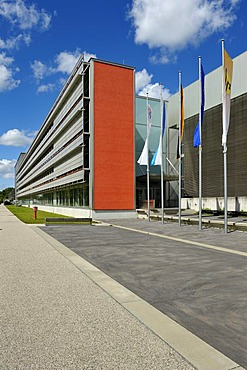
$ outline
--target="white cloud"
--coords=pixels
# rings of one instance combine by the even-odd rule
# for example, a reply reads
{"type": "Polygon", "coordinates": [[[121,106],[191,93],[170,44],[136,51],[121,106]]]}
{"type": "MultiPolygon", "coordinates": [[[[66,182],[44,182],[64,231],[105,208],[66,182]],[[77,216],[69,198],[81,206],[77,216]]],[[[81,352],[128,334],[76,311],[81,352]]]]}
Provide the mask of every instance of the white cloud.
{"type": "MultiPolygon", "coordinates": [[[[37,9],[36,5],[32,4],[30,5],[26,5],[25,0],[0,0],[0,20],[2,24],[4,19],[6,21],[3,25],[12,35],[6,39],[0,38],[0,49],[11,50],[16,49],[18,50],[22,44],[29,46],[31,41],[31,35],[30,31],[25,31],[35,28],[39,30],[46,30],[50,27],[51,17],[44,9],[37,9]],[[25,30],[23,32],[14,34],[13,32],[17,29],[25,30]]],[[[12,64],[15,60],[13,58],[7,57],[5,53],[0,53],[0,92],[14,89],[20,84],[20,80],[14,79],[14,74],[20,70],[17,68],[13,70],[12,64]]]]}
{"type": "MultiPolygon", "coordinates": [[[[48,65],[44,64],[41,60],[35,60],[31,64],[31,68],[33,72],[33,76],[38,83],[45,78],[49,76],[54,75],[58,73],[65,75],[67,75],[71,73],[82,53],[81,53],[80,49],[75,49],[77,50],[71,52],[67,51],[60,52],[54,59],[53,62],[48,65]]],[[[56,83],[48,83],[40,85],[37,89],[37,93],[44,93],[49,92],[55,90],[56,86],[62,85],[66,82],[67,76],[58,78],[56,83]]],[[[96,58],[96,55],[91,53],[83,52],[85,62],[88,61],[91,57],[96,58]]]]}
{"type": "Polygon", "coordinates": [[[9,38],[5,42],[4,40],[0,38],[0,49],[4,49],[8,50],[15,49],[19,49],[20,45],[23,43],[29,46],[30,42],[31,42],[31,38],[30,34],[19,34],[18,36],[9,38]]]}
{"type": "Polygon", "coordinates": [[[33,70],[33,74],[35,78],[35,79],[40,80],[44,78],[44,77],[47,73],[48,69],[45,64],[44,65],[41,61],[35,60],[31,65],[31,69],[33,70]]]}
{"type": "Polygon", "coordinates": [[[0,64],[3,65],[7,66],[11,64],[13,64],[11,63],[15,60],[13,58],[9,57],[7,57],[5,53],[1,53],[0,56],[0,64]]]}
{"type": "MultiPolygon", "coordinates": [[[[179,2],[172,0],[133,0],[132,6],[129,13],[130,18],[132,19],[135,30],[135,42],[141,44],[146,44],[151,48],[162,48],[162,54],[168,54],[184,48],[190,44],[197,44],[207,37],[215,32],[224,30],[231,26],[236,18],[234,11],[240,0],[188,0],[179,2]]],[[[162,61],[167,63],[167,60],[162,61]]]]}
{"type": "MultiPolygon", "coordinates": [[[[144,96],[146,97],[148,92],[149,97],[161,99],[160,98],[161,91],[160,84],[158,83],[151,84],[151,82],[153,75],[148,74],[147,70],[143,69],[142,71],[139,71],[135,73],[135,81],[136,93],[139,95],[144,96]]],[[[169,98],[170,94],[169,89],[165,88],[162,85],[162,96],[165,100],[169,98]]]]}
{"type": "Polygon", "coordinates": [[[10,22],[11,24],[16,26],[23,30],[30,29],[35,27],[41,30],[46,30],[50,27],[51,17],[44,9],[38,10],[33,3],[30,6],[26,5],[24,0],[18,0],[6,1],[2,0],[0,3],[0,15],[10,22]]]}
{"type": "Polygon", "coordinates": [[[15,178],[14,177],[14,169],[16,162],[16,160],[14,160],[0,159],[0,177],[7,179],[15,178]]]}
{"type": "Polygon", "coordinates": [[[84,61],[86,62],[90,60],[90,58],[97,58],[96,55],[97,54],[93,54],[87,53],[85,50],[83,53],[84,57],[84,61]]]}
{"type": "Polygon", "coordinates": [[[155,53],[157,54],[151,56],[150,59],[149,59],[151,63],[156,64],[166,64],[172,62],[177,62],[177,56],[168,51],[166,48],[161,48],[159,53],[155,53]]]}
{"type": "Polygon", "coordinates": [[[55,61],[55,62],[57,66],[55,69],[56,72],[61,72],[66,74],[70,74],[72,71],[81,54],[80,50],[78,48],[76,51],[72,52],[65,51],[61,52],[56,56],[55,61]]]}
{"type": "MultiPolygon", "coordinates": [[[[60,52],[55,58],[56,67],[54,68],[54,72],[61,72],[66,74],[70,74],[75,66],[78,60],[82,53],[81,53],[80,49],[76,49],[74,52],[70,52],[66,51],[60,52]]],[[[96,54],[91,54],[84,51],[83,53],[84,57],[84,61],[88,61],[91,57],[96,58],[96,54]]]]}
{"type": "MultiPolygon", "coordinates": [[[[148,96],[154,98],[160,99],[161,92],[161,88],[159,83],[156,83],[152,84],[148,84],[140,91],[139,91],[138,95],[144,96],[146,97],[148,92],[148,96]]],[[[162,96],[164,100],[168,99],[171,94],[170,93],[169,89],[165,88],[162,85],[162,96]]]]}
{"type": "Polygon", "coordinates": [[[66,78],[61,77],[60,79],[59,77],[59,81],[58,81],[61,86],[63,86],[66,82],[66,78]]]}
{"type": "Polygon", "coordinates": [[[50,83],[46,85],[40,85],[37,90],[37,93],[42,93],[52,91],[54,91],[55,87],[55,84],[52,84],[50,83]]]}
{"type": "MultiPolygon", "coordinates": [[[[37,81],[39,81],[50,75],[58,73],[69,74],[71,73],[77,62],[82,53],[81,53],[80,49],[76,49],[76,50],[71,52],[67,51],[63,51],[58,54],[54,59],[53,63],[49,66],[38,60],[36,60],[31,64],[31,68],[34,76],[37,81]]],[[[85,62],[88,61],[91,57],[96,58],[96,55],[85,52],[83,52],[85,62]]],[[[59,79],[59,83],[63,84],[67,80],[63,79],[59,79]]],[[[47,84],[51,89],[51,84],[47,84]]],[[[49,89],[45,90],[48,91],[49,89]]]]}
{"type": "Polygon", "coordinates": [[[153,76],[154,75],[149,75],[146,69],[141,70],[143,71],[139,71],[135,73],[135,84],[136,92],[140,91],[142,89],[148,84],[150,83],[153,76]]]}
{"type": "MultiPolygon", "coordinates": [[[[11,90],[15,88],[20,84],[20,80],[15,80],[13,77],[15,71],[9,66],[13,63],[14,59],[9,57],[7,57],[5,53],[1,53],[0,56],[0,92],[5,91],[11,90]]],[[[15,70],[18,71],[18,70],[19,69],[15,70]]]]}
{"type": "Polygon", "coordinates": [[[17,129],[13,129],[8,131],[1,136],[0,137],[0,145],[9,146],[24,147],[29,146],[32,142],[34,138],[36,133],[31,133],[27,134],[24,130],[20,131],[17,129]]]}

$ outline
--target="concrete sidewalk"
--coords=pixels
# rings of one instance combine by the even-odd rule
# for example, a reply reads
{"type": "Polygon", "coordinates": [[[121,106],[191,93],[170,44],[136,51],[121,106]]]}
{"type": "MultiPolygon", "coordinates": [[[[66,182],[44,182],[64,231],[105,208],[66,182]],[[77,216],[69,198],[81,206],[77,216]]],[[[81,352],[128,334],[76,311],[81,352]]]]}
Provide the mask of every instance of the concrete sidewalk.
{"type": "Polygon", "coordinates": [[[17,369],[40,369],[44,370],[53,369],[115,369],[141,369],[208,369],[213,370],[242,369],[239,365],[226,357],[180,326],[70,250],[35,226],[31,227],[20,222],[4,206],[0,206],[0,370],[17,369]],[[167,343],[173,343],[170,347],[167,343]]]}

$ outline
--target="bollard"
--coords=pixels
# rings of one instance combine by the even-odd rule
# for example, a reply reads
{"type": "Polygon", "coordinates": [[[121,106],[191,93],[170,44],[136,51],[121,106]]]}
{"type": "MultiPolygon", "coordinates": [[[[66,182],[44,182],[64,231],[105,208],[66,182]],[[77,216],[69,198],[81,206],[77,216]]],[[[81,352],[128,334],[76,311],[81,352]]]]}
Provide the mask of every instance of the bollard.
{"type": "Polygon", "coordinates": [[[38,208],[36,205],[34,208],[33,206],[34,214],[34,218],[36,221],[37,217],[37,214],[38,208]]]}

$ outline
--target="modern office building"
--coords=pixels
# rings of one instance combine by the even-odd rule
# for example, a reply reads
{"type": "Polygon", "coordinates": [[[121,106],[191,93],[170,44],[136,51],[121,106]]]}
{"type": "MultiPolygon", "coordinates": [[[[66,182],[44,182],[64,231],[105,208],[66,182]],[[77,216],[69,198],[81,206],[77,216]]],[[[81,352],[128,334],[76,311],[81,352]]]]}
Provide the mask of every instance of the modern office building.
{"type": "MultiPolygon", "coordinates": [[[[146,166],[142,166],[137,163],[143,148],[147,133],[147,104],[146,97],[136,96],[135,101],[136,114],[135,115],[135,136],[136,158],[136,208],[142,208],[145,203],[147,207],[147,170],[146,166]]],[[[178,172],[176,166],[178,167],[177,159],[175,159],[174,165],[170,162],[167,154],[169,150],[172,151],[170,146],[171,142],[175,149],[175,141],[177,144],[177,123],[175,133],[176,138],[173,140],[168,129],[165,129],[163,140],[163,152],[164,204],[164,208],[176,207],[178,203],[178,198],[177,194],[178,190],[178,172]]],[[[151,163],[152,158],[158,146],[160,136],[161,122],[161,110],[163,110],[163,105],[161,105],[159,99],[148,98],[148,103],[152,109],[152,124],[149,139],[149,162],[151,163]]],[[[150,165],[150,199],[152,202],[152,206],[159,209],[161,206],[161,183],[160,166],[154,166],[150,165]]],[[[166,117],[169,110],[169,102],[166,101],[161,103],[165,105],[166,117]]],[[[166,118],[165,126],[169,125],[166,118]]]]}
{"type": "Polygon", "coordinates": [[[21,153],[16,165],[16,198],[26,204],[35,205],[54,212],[76,216],[87,216],[96,217],[109,212],[113,214],[118,213],[130,217],[135,214],[135,153],[134,130],[134,68],[94,59],[84,63],[82,55],[51,109],[27,153],[21,153]]]}
{"type": "MultiPolygon", "coordinates": [[[[147,103],[145,97],[134,96],[134,68],[95,59],[85,63],[81,57],[52,107],[27,153],[21,153],[16,165],[16,198],[26,205],[37,205],[42,209],[73,216],[100,218],[105,217],[135,217],[135,210],[145,205],[147,194],[146,166],[140,166],[137,162],[145,142],[147,129],[147,103]]],[[[223,210],[223,149],[221,145],[222,125],[222,66],[205,76],[205,111],[202,129],[202,144],[203,148],[202,165],[202,184],[203,208],[223,210]]],[[[245,127],[247,108],[247,51],[233,59],[233,73],[230,126],[228,134],[228,186],[229,210],[247,211],[247,168],[245,159],[247,155],[247,131],[245,127]]],[[[184,88],[185,127],[183,145],[182,173],[183,177],[182,207],[198,209],[198,149],[193,148],[193,133],[199,117],[199,82],[197,81],[184,88]]],[[[176,207],[178,203],[178,167],[177,152],[179,109],[179,94],[177,93],[166,102],[166,129],[164,137],[163,161],[164,165],[164,193],[165,207],[176,207]]],[[[160,113],[162,109],[159,99],[148,99],[152,110],[152,125],[149,144],[149,157],[150,161],[158,145],[160,133],[160,113]]],[[[160,207],[160,166],[150,166],[150,199],[154,201],[155,207],[160,207]]]]}
{"type": "MultiPolygon", "coordinates": [[[[233,75],[231,95],[231,107],[230,122],[227,141],[227,173],[228,195],[228,210],[237,212],[242,211],[247,211],[247,166],[246,162],[247,154],[247,131],[246,127],[247,121],[247,52],[245,52],[233,59],[233,75]]],[[[222,79],[223,69],[220,67],[205,76],[205,110],[202,128],[202,196],[203,200],[202,205],[203,209],[220,210],[224,210],[224,172],[222,138],[222,79]]],[[[184,98],[185,126],[183,144],[183,150],[184,156],[182,160],[183,176],[183,194],[182,207],[187,208],[198,209],[198,184],[199,180],[198,167],[198,148],[193,148],[193,134],[199,118],[199,82],[197,81],[192,84],[184,88],[184,98]]],[[[169,100],[169,112],[168,121],[169,129],[173,138],[175,134],[172,135],[173,129],[178,120],[178,106],[179,94],[175,94],[169,100]]],[[[170,145],[171,150],[168,151],[168,155],[173,163],[176,163],[175,145],[170,145]]]]}

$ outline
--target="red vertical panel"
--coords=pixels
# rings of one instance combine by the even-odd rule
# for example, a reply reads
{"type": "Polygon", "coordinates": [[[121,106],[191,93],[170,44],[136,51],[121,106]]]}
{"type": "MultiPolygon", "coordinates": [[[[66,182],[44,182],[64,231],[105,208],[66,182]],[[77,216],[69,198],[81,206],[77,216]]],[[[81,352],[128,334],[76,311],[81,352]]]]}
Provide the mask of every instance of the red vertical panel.
{"type": "Polygon", "coordinates": [[[134,71],[131,69],[104,63],[96,60],[94,63],[94,210],[132,210],[135,208],[134,201],[134,71]]]}

